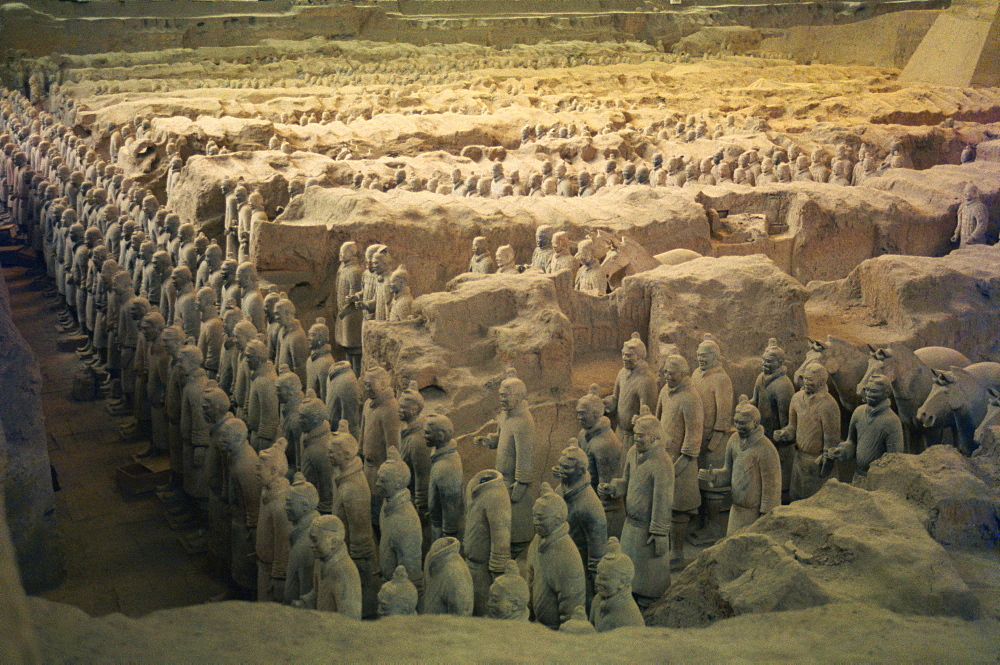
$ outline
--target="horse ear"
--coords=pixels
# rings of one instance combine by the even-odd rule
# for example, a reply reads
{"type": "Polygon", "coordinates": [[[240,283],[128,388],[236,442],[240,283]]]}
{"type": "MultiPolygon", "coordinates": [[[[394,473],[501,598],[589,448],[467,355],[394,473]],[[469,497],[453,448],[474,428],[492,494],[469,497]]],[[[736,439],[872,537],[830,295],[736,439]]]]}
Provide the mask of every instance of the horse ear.
{"type": "Polygon", "coordinates": [[[875,355],[877,352],[877,348],[870,344],[866,344],[869,350],[869,352],[872,357],[876,357],[875,355]]]}

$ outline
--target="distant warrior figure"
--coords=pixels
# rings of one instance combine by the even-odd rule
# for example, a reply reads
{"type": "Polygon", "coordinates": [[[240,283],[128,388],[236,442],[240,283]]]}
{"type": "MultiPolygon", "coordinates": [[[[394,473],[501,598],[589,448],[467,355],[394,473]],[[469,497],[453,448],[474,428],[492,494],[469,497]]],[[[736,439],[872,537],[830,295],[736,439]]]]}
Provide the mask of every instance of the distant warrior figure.
{"type": "Polygon", "coordinates": [[[545,225],[537,227],[536,234],[536,248],[533,253],[530,268],[544,273],[554,252],[552,241],[553,231],[551,226],[545,225]]]}
{"type": "Polygon", "coordinates": [[[727,445],[724,467],[719,469],[704,469],[699,472],[699,479],[714,487],[732,486],[732,503],[727,530],[727,536],[750,524],[781,503],[781,470],[777,452],[760,425],[760,413],[743,395],[734,413],[734,425],[736,432],[730,439],[727,445]]]}
{"type": "Polygon", "coordinates": [[[335,341],[344,350],[356,377],[361,373],[361,328],[363,313],[352,304],[351,296],[362,291],[362,270],[357,244],[348,240],[340,246],[340,264],[336,280],[336,303],[338,314],[334,330],[335,341]]]}
{"type": "Polygon", "coordinates": [[[478,236],[473,239],[472,247],[473,253],[470,263],[468,272],[474,273],[487,274],[494,272],[496,268],[495,264],[489,253],[486,238],[482,236],[478,236]]]}
{"type": "Polygon", "coordinates": [[[989,229],[989,212],[985,205],[980,198],[978,189],[975,184],[969,183],[964,188],[964,200],[959,207],[957,215],[958,221],[951,242],[959,244],[960,248],[978,244],[987,244],[989,229]]]}
{"type": "Polygon", "coordinates": [[[592,240],[588,238],[581,241],[578,245],[576,259],[579,264],[575,280],[575,289],[589,294],[598,296],[605,295],[608,290],[608,282],[607,277],[602,270],[599,262],[594,255],[592,240]]]}

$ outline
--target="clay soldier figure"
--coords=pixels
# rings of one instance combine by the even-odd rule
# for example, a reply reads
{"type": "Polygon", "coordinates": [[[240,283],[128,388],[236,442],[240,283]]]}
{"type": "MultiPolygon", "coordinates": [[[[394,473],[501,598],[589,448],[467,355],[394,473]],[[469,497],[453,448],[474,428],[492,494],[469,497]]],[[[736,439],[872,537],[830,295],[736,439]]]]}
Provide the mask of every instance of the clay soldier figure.
{"type": "Polygon", "coordinates": [[[301,383],[297,375],[290,371],[287,366],[282,365],[279,370],[275,384],[280,412],[280,418],[278,428],[278,436],[285,438],[288,443],[289,465],[291,469],[302,471],[302,438],[303,432],[300,421],[300,411],[305,395],[302,390],[301,383]]]}
{"type": "Polygon", "coordinates": [[[533,253],[532,259],[529,267],[540,272],[545,272],[547,266],[554,253],[552,242],[553,233],[551,225],[541,225],[536,230],[536,248],[533,253]]]}
{"type": "Polygon", "coordinates": [[[181,435],[183,443],[184,491],[196,501],[198,514],[203,515],[207,512],[208,489],[207,469],[205,465],[210,439],[210,426],[205,417],[202,403],[209,379],[202,366],[202,355],[196,346],[189,344],[181,348],[178,354],[180,369],[184,377],[181,398],[181,435]]]}
{"type": "Polygon", "coordinates": [[[180,362],[179,353],[184,343],[184,333],[178,326],[168,326],[161,334],[161,341],[170,357],[170,361],[167,369],[164,399],[164,405],[167,422],[167,432],[171,470],[177,479],[182,479],[184,471],[183,442],[181,435],[181,403],[184,378],[180,362]]]}
{"type": "Polygon", "coordinates": [[[422,415],[424,400],[417,387],[416,382],[410,382],[408,388],[399,394],[398,400],[401,425],[399,453],[411,472],[410,489],[416,509],[422,520],[426,520],[428,488],[431,463],[431,453],[424,436],[424,419],[422,415]]]}
{"type": "MultiPolygon", "coordinates": [[[[602,483],[608,483],[621,475],[624,455],[621,443],[611,427],[610,420],[604,414],[605,405],[599,394],[598,384],[592,384],[587,395],[580,398],[576,406],[577,421],[582,428],[577,437],[578,444],[587,456],[590,481],[595,490],[602,483]]],[[[608,533],[620,535],[625,517],[622,500],[608,497],[601,500],[605,513],[608,533]]]]}
{"type": "Polygon", "coordinates": [[[545,270],[548,273],[553,274],[565,270],[570,270],[573,274],[579,265],[570,250],[569,237],[566,232],[561,231],[554,234],[552,240],[553,251],[545,270]]]}
{"type": "Polygon", "coordinates": [[[319,495],[315,487],[300,473],[296,473],[287,493],[285,503],[285,513],[291,528],[289,534],[289,551],[284,592],[284,603],[289,604],[308,594],[313,590],[313,572],[315,559],[310,543],[309,532],[313,522],[320,516],[316,509],[319,500],[319,495]]]}
{"type": "Polygon", "coordinates": [[[342,348],[354,371],[355,377],[361,374],[361,326],[363,318],[362,312],[356,308],[350,300],[351,296],[362,290],[362,272],[357,244],[348,240],[340,246],[340,266],[337,273],[335,290],[338,315],[335,324],[334,334],[336,343],[342,348]]]}
{"type": "Polygon", "coordinates": [[[674,492],[671,566],[684,567],[683,551],[688,524],[701,504],[701,496],[697,477],[704,418],[701,397],[691,386],[688,363],[682,356],[674,354],[665,359],[662,371],[665,385],[660,394],[656,414],[662,425],[664,446],[673,463],[675,475],[674,492]]]}
{"type": "Polygon", "coordinates": [[[287,296],[273,289],[263,297],[265,320],[267,325],[265,342],[268,348],[269,356],[272,361],[276,361],[279,350],[280,342],[280,336],[282,332],[282,324],[275,311],[275,307],[280,300],[287,296]]]}
{"type": "Polygon", "coordinates": [[[375,260],[375,254],[385,247],[380,244],[371,244],[365,250],[365,269],[361,277],[361,289],[350,296],[348,300],[355,308],[363,313],[363,320],[372,320],[374,316],[374,310],[369,310],[367,303],[374,302],[377,288],[377,278],[375,260]]]}
{"type": "Polygon", "coordinates": [[[725,466],[720,469],[704,469],[699,472],[699,478],[711,486],[732,486],[732,502],[727,530],[727,535],[753,523],[761,516],[781,503],[781,471],[777,451],[765,435],[760,423],[760,412],[742,395],[736,408],[733,421],[736,433],[730,437],[727,447],[725,466]]]}
{"type": "Polygon", "coordinates": [[[249,389],[247,393],[246,422],[251,433],[250,443],[258,453],[270,447],[277,436],[279,421],[279,408],[276,387],[277,376],[272,362],[268,360],[266,347],[261,339],[253,339],[247,343],[244,353],[250,380],[249,389]]]}
{"type": "Polygon", "coordinates": [[[219,386],[229,395],[233,395],[235,386],[235,379],[241,352],[236,342],[235,329],[239,322],[244,321],[242,312],[239,308],[233,307],[226,310],[223,317],[223,324],[224,340],[220,356],[220,364],[218,377],[219,386]]]}
{"type": "MultiPolygon", "coordinates": [[[[762,372],[756,379],[751,402],[760,411],[765,437],[774,442],[774,431],[786,427],[788,423],[788,415],[791,399],[795,392],[794,386],[787,374],[785,363],[785,352],[778,346],[775,339],[771,338],[762,356],[762,372]]],[[[775,443],[781,459],[783,493],[787,493],[790,483],[793,449],[788,443],[775,443]]]]}
{"type": "Polygon", "coordinates": [[[468,272],[472,273],[489,274],[495,271],[496,266],[488,251],[486,238],[482,236],[478,236],[473,239],[472,246],[473,255],[470,261],[468,272]]]}
{"type": "Polygon", "coordinates": [[[329,423],[338,423],[342,420],[346,420],[349,424],[351,435],[358,439],[360,435],[361,399],[361,387],[352,368],[351,362],[344,360],[332,364],[327,378],[326,401],[329,423]]]}
{"type": "Polygon", "coordinates": [[[474,590],[472,577],[468,566],[460,553],[461,544],[456,537],[447,536],[435,540],[429,549],[424,565],[424,576],[426,584],[421,610],[421,614],[449,614],[457,616],[472,616],[474,607],[474,590]]]}
{"type": "Polygon", "coordinates": [[[598,563],[603,555],[607,537],[607,522],[603,507],[592,484],[588,468],[588,458],[582,449],[578,447],[576,439],[571,439],[570,444],[563,450],[557,466],[553,467],[553,474],[561,481],[555,491],[565,501],[568,511],[567,520],[570,536],[579,551],[585,567],[586,575],[587,603],[593,596],[593,585],[598,563]]]}
{"type": "Polygon", "coordinates": [[[632,560],[622,551],[618,538],[612,537],[607,540],[606,553],[598,564],[595,582],[595,594],[590,613],[590,620],[598,633],[622,627],[643,627],[645,623],[641,612],[632,595],[632,584],[635,574],[635,570],[632,560]]]}
{"type": "Polygon", "coordinates": [[[521,574],[516,561],[509,561],[505,572],[497,577],[490,588],[487,612],[486,616],[495,619],[522,621],[530,621],[530,592],[527,582],[521,574]]]}
{"type": "Polygon", "coordinates": [[[731,380],[721,363],[721,351],[717,343],[710,334],[705,334],[704,339],[699,345],[697,351],[698,366],[691,375],[691,385],[700,397],[703,405],[703,432],[701,452],[699,458],[699,468],[706,468],[719,465],[725,453],[725,445],[730,434],[733,408],[733,389],[731,380]]]}
{"type": "Polygon", "coordinates": [[[229,483],[227,500],[231,511],[231,548],[232,556],[230,574],[246,599],[251,599],[256,591],[257,583],[257,566],[255,553],[256,533],[260,503],[260,483],[258,477],[259,458],[247,441],[248,430],[244,422],[236,417],[225,421],[220,434],[220,442],[226,454],[229,466],[229,483]]]}
{"type": "Polygon", "coordinates": [[[200,315],[201,321],[198,343],[198,347],[202,351],[204,359],[204,366],[210,378],[214,379],[218,376],[221,360],[222,347],[225,340],[224,326],[217,309],[215,292],[210,287],[204,286],[196,293],[196,304],[200,315]]]}
{"type": "Polygon", "coordinates": [[[856,484],[860,478],[866,478],[869,466],[887,452],[903,452],[902,424],[897,414],[890,409],[889,397],[891,390],[888,380],[883,375],[873,375],[863,389],[865,403],[856,408],[851,418],[847,440],[841,443],[835,448],[824,452],[824,457],[830,460],[855,461],[856,469],[853,481],[856,484]]]}
{"type": "Polygon", "coordinates": [[[145,315],[140,325],[140,331],[147,341],[147,359],[146,363],[147,373],[146,396],[150,417],[150,448],[139,456],[150,457],[167,454],[169,450],[167,432],[168,428],[164,403],[166,392],[167,375],[171,358],[165,347],[161,337],[166,327],[162,315],[154,310],[145,315]]]}
{"type": "Polygon", "coordinates": [[[661,597],[670,584],[670,539],[675,475],[671,459],[662,442],[662,426],[644,404],[634,421],[635,446],[627,452],[623,477],[598,487],[599,496],[625,497],[627,518],[623,527],[621,542],[622,550],[634,563],[637,575],[633,591],[636,601],[642,609],[661,597]]]}
{"type": "Polygon", "coordinates": [[[513,248],[509,245],[499,246],[496,252],[497,274],[505,274],[516,275],[521,273],[515,262],[515,254],[513,248]]]}
{"type": "Polygon", "coordinates": [[[246,317],[252,322],[259,332],[266,333],[266,323],[264,309],[263,298],[258,285],[258,277],[256,268],[253,263],[245,262],[237,266],[236,279],[240,289],[240,307],[246,317]]]}
{"type": "Polygon", "coordinates": [[[392,578],[383,584],[378,594],[378,617],[395,616],[412,616],[416,614],[419,601],[418,591],[408,577],[404,566],[397,566],[392,578]]]}
{"type": "Polygon", "coordinates": [[[371,491],[363,471],[362,460],[358,457],[359,442],[350,434],[346,421],[341,420],[328,450],[330,461],[335,470],[333,477],[336,488],[334,496],[334,514],[341,519],[346,528],[346,539],[350,557],[354,562],[361,577],[363,605],[362,615],[367,619],[375,616],[377,605],[377,594],[381,580],[371,516],[371,491]]]}
{"type": "Polygon", "coordinates": [[[238,204],[235,193],[235,183],[229,178],[224,178],[220,184],[221,191],[224,198],[224,227],[226,234],[226,258],[235,259],[238,252],[238,204]]]}
{"type": "Polygon", "coordinates": [[[173,323],[179,323],[187,336],[197,340],[200,333],[201,318],[195,298],[195,293],[190,270],[185,266],[180,266],[173,269],[172,280],[176,293],[175,302],[172,312],[174,319],[173,323]]]}
{"type": "Polygon", "coordinates": [[[463,475],[462,461],[454,439],[454,427],[450,419],[440,414],[431,414],[424,420],[423,433],[426,446],[434,451],[430,458],[430,466],[428,493],[428,507],[431,537],[435,541],[444,536],[460,537],[462,529],[465,508],[462,491],[463,475]]]}
{"type": "Polygon", "coordinates": [[[840,409],[836,400],[829,392],[827,384],[828,372],[822,364],[815,362],[810,364],[802,371],[803,387],[791,398],[788,427],[774,431],[774,439],[783,443],[794,442],[794,453],[789,492],[791,501],[807,498],[817,492],[826,480],[828,469],[823,469],[823,453],[839,445],[841,430],[840,409]]]}
{"type": "Polygon", "coordinates": [[[527,546],[533,535],[531,515],[531,507],[534,503],[533,470],[535,443],[534,421],[527,404],[527,390],[525,384],[516,375],[513,369],[507,371],[507,377],[500,383],[499,396],[501,411],[498,417],[498,430],[496,434],[475,438],[474,444],[497,450],[496,467],[503,476],[509,490],[511,502],[511,555],[515,557],[527,546]]]}
{"type": "Polygon", "coordinates": [[[466,526],[463,542],[464,554],[472,577],[474,589],[474,615],[482,617],[485,613],[489,589],[496,575],[502,574],[511,558],[511,505],[509,491],[501,472],[491,469],[478,472],[469,482],[466,491],[466,526]]]}
{"type": "Polygon", "coordinates": [[[260,504],[256,536],[256,552],[258,563],[258,602],[268,601],[281,602],[284,598],[284,586],[289,550],[289,533],[291,527],[285,512],[286,495],[290,485],[287,478],[288,468],[286,453],[287,441],[279,438],[274,444],[259,453],[258,477],[261,489],[260,504]]]}
{"type": "MultiPolygon", "coordinates": [[[[384,369],[376,366],[366,372],[363,383],[365,400],[361,420],[361,444],[365,475],[370,487],[374,486],[378,469],[385,460],[389,446],[399,448],[401,424],[399,418],[399,405],[393,393],[390,374],[384,369]]],[[[379,500],[372,503],[372,516],[374,522],[377,518],[379,500]]]]}
{"type": "Polygon", "coordinates": [[[626,452],[630,449],[633,443],[633,432],[632,425],[635,416],[639,413],[641,405],[645,404],[651,408],[656,404],[658,396],[657,378],[646,361],[647,350],[638,333],[633,333],[630,339],[624,343],[622,351],[623,369],[618,373],[613,394],[605,398],[605,414],[610,415],[617,415],[618,425],[616,432],[626,452]]]}
{"type": "Polygon", "coordinates": [[[383,500],[379,521],[381,532],[379,547],[380,569],[386,571],[396,569],[397,565],[404,565],[409,578],[419,590],[423,588],[422,554],[422,529],[419,517],[411,499],[409,487],[411,476],[410,471],[396,448],[389,448],[387,459],[378,470],[374,492],[383,500]]]}
{"type": "Polygon", "coordinates": [[[605,295],[608,290],[608,283],[607,278],[593,252],[593,241],[588,238],[579,242],[575,259],[579,265],[575,279],[575,289],[589,294],[598,296],[605,295]]]}
{"type": "Polygon", "coordinates": [[[327,382],[330,368],[334,362],[329,341],[329,331],[324,317],[318,317],[308,331],[308,341],[310,352],[306,365],[306,382],[305,389],[314,391],[320,400],[326,402],[327,382]]]}
{"type": "Polygon", "coordinates": [[[208,523],[206,544],[209,552],[224,571],[228,570],[232,559],[231,544],[231,518],[227,499],[228,495],[229,473],[222,437],[229,421],[236,419],[229,411],[230,399],[215,381],[208,381],[202,396],[202,414],[209,427],[209,444],[204,465],[208,495],[207,509],[208,523]]]}
{"type": "Polygon", "coordinates": [[[388,281],[388,289],[391,296],[391,304],[389,308],[387,321],[404,321],[413,317],[413,298],[409,286],[409,274],[404,266],[399,266],[391,274],[388,281]]]}
{"type": "Polygon", "coordinates": [[[548,483],[542,483],[540,494],[533,507],[533,517],[536,533],[528,549],[525,575],[531,591],[531,604],[534,620],[553,629],[558,629],[561,624],[570,618],[571,613],[576,607],[584,604],[586,583],[583,564],[578,549],[569,535],[566,503],[561,497],[554,493],[548,483]]]}
{"type": "MultiPolygon", "coordinates": [[[[195,280],[196,288],[200,288],[204,286],[211,286],[213,277],[219,274],[224,258],[223,250],[216,243],[210,243],[205,251],[203,259],[198,267],[195,280]]],[[[221,303],[221,297],[217,293],[217,297],[221,303]]]]}
{"type": "Polygon", "coordinates": [[[236,279],[237,263],[231,259],[226,259],[223,263],[218,273],[214,274],[210,277],[210,284],[216,291],[221,308],[228,309],[235,307],[240,309],[241,295],[241,289],[236,279]]]}
{"type": "Polygon", "coordinates": [[[291,370],[299,376],[303,386],[307,385],[306,367],[309,356],[309,342],[300,322],[295,317],[295,306],[289,299],[281,299],[275,306],[275,312],[282,325],[282,330],[279,336],[279,348],[276,358],[277,365],[288,365],[291,370]]]}
{"type": "Polygon", "coordinates": [[[234,327],[234,338],[236,349],[236,368],[233,388],[231,392],[235,415],[240,418],[246,419],[252,373],[245,350],[251,341],[258,340],[256,329],[250,321],[244,318],[239,321],[234,327]]]}
{"type": "Polygon", "coordinates": [[[978,244],[987,244],[990,223],[988,210],[980,198],[978,188],[973,183],[967,183],[964,188],[964,200],[959,207],[957,215],[958,221],[951,242],[959,244],[960,248],[978,244]]]}
{"type": "Polygon", "coordinates": [[[348,547],[344,540],[345,528],[340,519],[332,515],[323,515],[314,520],[308,532],[314,558],[313,589],[298,601],[293,601],[293,605],[323,611],[336,612],[350,618],[360,620],[362,616],[362,593],[361,582],[357,568],[348,553],[348,547]]]}
{"type": "Polygon", "coordinates": [[[140,290],[148,293],[151,305],[160,306],[165,283],[169,281],[172,271],[171,259],[167,252],[161,250],[153,253],[151,261],[143,270],[141,286],[140,290]]]}
{"type": "Polygon", "coordinates": [[[330,462],[328,450],[333,438],[329,424],[326,419],[326,406],[311,392],[302,400],[298,410],[298,428],[301,432],[301,455],[297,457],[303,476],[317,489],[319,496],[318,511],[323,514],[330,514],[333,510],[333,468],[330,462]]]}

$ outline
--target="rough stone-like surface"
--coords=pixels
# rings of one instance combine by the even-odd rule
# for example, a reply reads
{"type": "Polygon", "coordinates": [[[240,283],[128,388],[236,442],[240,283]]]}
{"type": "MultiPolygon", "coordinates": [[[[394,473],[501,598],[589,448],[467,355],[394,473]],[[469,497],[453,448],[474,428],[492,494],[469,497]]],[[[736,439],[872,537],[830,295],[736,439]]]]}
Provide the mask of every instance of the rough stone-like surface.
{"type": "Polygon", "coordinates": [[[994,0],[960,0],[952,3],[951,7],[940,14],[927,32],[898,79],[906,83],[918,81],[950,86],[1000,86],[1000,4],[994,0]]]}
{"type": "Polygon", "coordinates": [[[259,190],[265,199],[269,218],[273,218],[288,201],[287,183],[294,178],[326,178],[335,168],[335,163],[329,158],[318,154],[297,152],[289,155],[282,152],[261,150],[211,156],[197,155],[191,157],[182,170],[176,186],[166,203],[168,207],[179,214],[183,223],[190,222],[208,234],[216,234],[223,243],[222,226],[224,215],[224,200],[220,187],[223,178],[230,178],[235,182],[241,177],[250,191],[259,190]]]}
{"type": "Polygon", "coordinates": [[[1000,537],[1000,491],[977,476],[972,462],[951,446],[937,445],[918,455],[892,453],[884,456],[871,465],[867,477],[858,484],[866,489],[887,491],[927,512],[928,532],[939,542],[947,546],[996,548],[1000,537]]]}
{"type": "MultiPolygon", "coordinates": [[[[32,663],[39,662],[37,638],[34,632],[33,620],[28,608],[27,600],[22,587],[16,561],[16,554],[10,538],[5,511],[5,502],[0,501],[0,624],[3,628],[3,638],[0,642],[0,661],[7,663],[32,663]]],[[[0,489],[6,485],[7,463],[5,459],[0,458],[0,489]]],[[[4,442],[2,430],[0,430],[0,443],[4,442]]]]}
{"type": "Polygon", "coordinates": [[[42,382],[38,365],[27,342],[15,326],[11,310],[10,295],[4,280],[0,274],[0,455],[7,458],[7,482],[4,488],[4,502],[18,565],[25,588],[31,593],[52,587],[62,579],[64,573],[55,533],[55,511],[42,404],[42,382]]]}
{"type": "Polygon", "coordinates": [[[415,295],[442,290],[450,279],[468,270],[472,239],[482,234],[491,248],[510,243],[517,254],[517,263],[530,263],[536,226],[547,224],[568,232],[574,241],[598,229],[615,234],[629,234],[653,254],[682,246],[700,252],[708,251],[708,228],[704,210],[690,198],[677,197],[667,190],[632,187],[616,187],[601,196],[582,198],[542,197],[511,197],[502,199],[460,198],[423,192],[329,189],[311,187],[273,223],[260,226],[257,259],[261,270],[302,270],[320,273],[337,257],[340,244],[350,238],[363,247],[374,242],[389,244],[394,260],[405,265],[411,275],[410,284],[415,295]]]}
{"type": "Polygon", "coordinates": [[[924,512],[889,492],[870,492],[830,479],[814,497],[774,509],[751,526],[709,548],[676,577],[665,597],[647,611],[647,624],[677,627],[704,625],[737,614],[784,609],[794,609],[831,602],[861,602],[903,614],[957,616],[972,620],[980,615],[979,600],[963,581],[944,549],[927,534],[924,512]]]}
{"type": "Polygon", "coordinates": [[[996,620],[969,622],[943,617],[902,616],[879,608],[856,604],[834,604],[804,610],[736,617],[703,629],[627,628],[596,635],[566,635],[535,624],[447,616],[391,617],[374,623],[349,620],[337,614],[296,609],[271,603],[226,602],[157,612],[136,620],[114,615],[96,620],[71,607],[33,598],[31,605],[46,662],[140,661],[146,663],[211,662],[303,662],[324,661],[385,662],[422,661],[477,662],[485,659],[502,662],[619,662],[845,661],[893,661],[905,654],[918,654],[921,660],[944,662],[992,661],[1000,645],[996,620]]]}
{"type": "Polygon", "coordinates": [[[815,322],[814,336],[823,331],[845,339],[876,344],[901,343],[913,349],[934,345],[955,348],[974,362],[991,361],[1000,355],[1000,339],[996,334],[1000,319],[996,303],[1000,293],[1000,246],[974,246],[951,252],[948,256],[940,258],[888,255],[864,261],[844,280],[810,286],[812,293],[807,306],[811,324],[815,322]]]}
{"type": "Polygon", "coordinates": [[[458,279],[450,291],[435,292],[417,298],[413,308],[422,318],[412,322],[367,322],[364,328],[364,345],[373,362],[392,368],[398,382],[415,379],[421,389],[432,386],[450,402],[449,411],[459,422],[481,423],[494,416],[498,406],[496,392],[506,368],[514,368],[531,391],[549,395],[563,391],[570,383],[573,355],[573,336],[570,322],[560,309],[552,279],[541,275],[504,275],[476,276],[458,279]]]}
{"type": "Polygon", "coordinates": [[[805,290],[799,282],[782,271],[773,261],[762,255],[744,257],[700,258],[675,266],[664,266],[626,278],[621,289],[611,296],[618,308],[623,330],[631,324],[648,341],[651,366],[658,367],[664,352],[671,352],[674,346],[685,358],[694,358],[705,333],[712,333],[719,343],[737,394],[750,394],[756,374],[760,372],[760,357],[770,338],[774,337],[787,353],[789,368],[797,367],[806,342],[805,290]]]}

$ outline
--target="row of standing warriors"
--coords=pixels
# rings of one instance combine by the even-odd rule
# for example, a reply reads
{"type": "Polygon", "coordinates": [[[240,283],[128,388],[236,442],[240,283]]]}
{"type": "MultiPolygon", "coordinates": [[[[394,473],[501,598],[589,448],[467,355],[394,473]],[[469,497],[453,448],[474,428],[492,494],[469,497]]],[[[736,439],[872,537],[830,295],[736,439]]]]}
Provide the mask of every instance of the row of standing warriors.
{"type": "MultiPolygon", "coordinates": [[[[117,193],[98,196],[115,185],[95,170],[93,187],[82,197],[79,178],[49,171],[10,114],[3,158],[5,202],[18,223],[38,244],[55,291],[63,303],[62,330],[87,335],[79,355],[102,376],[115,413],[134,415],[137,430],[151,440],[148,455],[166,454],[179,481],[172,505],[202,525],[207,546],[247,596],[364,617],[417,611],[534,620],[554,628],[589,624],[599,630],[642,623],[641,611],[667,591],[671,570],[683,566],[687,527],[698,518],[705,491],[726,490],[732,499],[727,532],[747,526],[783,501],[810,497],[839,464],[852,464],[859,478],[881,454],[904,450],[904,426],[888,401],[894,385],[887,361],[864,377],[846,435],[842,437],[841,406],[827,388],[836,382],[820,357],[800,367],[801,387],[797,392],[776,342],[767,345],[752,396],[736,402],[719,346],[709,335],[698,348],[695,371],[680,354],[665,357],[659,376],[650,368],[639,334],[626,341],[613,393],[603,397],[596,385],[577,402],[578,436],[565,448],[551,474],[555,487],[539,479],[534,458],[538,441],[525,384],[513,374],[501,382],[495,432],[470,442],[496,451],[495,464],[466,480],[453,425],[445,414],[428,412],[416,383],[396,392],[392,368],[372,366],[362,372],[361,327],[364,319],[406,318],[412,305],[403,270],[391,271],[388,247],[367,247],[365,270],[356,244],[343,243],[337,285],[339,314],[332,333],[322,318],[305,331],[289,298],[261,288],[253,263],[237,261],[159,207],[149,194],[122,215],[117,193]],[[41,191],[20,173],[37,167],[49,177],[41,191]],[[16,182],[30,182],[25,197],[16,182]]],[[[945,384],[954,371],[934,374],[945,384]]]]}

